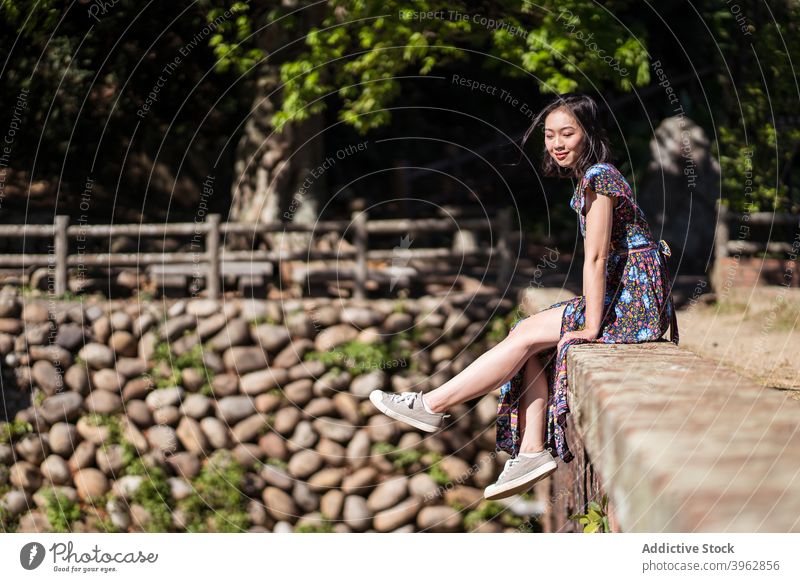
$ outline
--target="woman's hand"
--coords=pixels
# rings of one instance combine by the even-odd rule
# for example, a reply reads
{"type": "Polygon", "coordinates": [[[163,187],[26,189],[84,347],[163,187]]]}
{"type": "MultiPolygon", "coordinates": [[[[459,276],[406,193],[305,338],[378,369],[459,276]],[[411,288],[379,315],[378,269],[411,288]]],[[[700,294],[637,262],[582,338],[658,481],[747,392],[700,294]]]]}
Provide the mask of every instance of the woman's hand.
{"type": "Polygon", "coordinates": [[[582,330],[578,331],[571,331],[564,334],[559,341],[557,347],[557,353],[561,351],[562,346],[568,341],[572,339],[578,339],[589,340],[589,341],[597,339],[599,332],[590,330],[582,330]]]}

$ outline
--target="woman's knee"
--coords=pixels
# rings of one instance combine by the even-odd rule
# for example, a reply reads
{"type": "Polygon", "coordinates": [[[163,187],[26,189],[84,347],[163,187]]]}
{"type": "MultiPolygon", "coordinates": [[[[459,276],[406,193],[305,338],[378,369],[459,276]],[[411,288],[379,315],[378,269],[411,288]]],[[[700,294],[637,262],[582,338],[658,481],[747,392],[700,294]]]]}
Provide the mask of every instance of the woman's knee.
{"type": "Polygon", "coordinates": [[[560,334],[560,317],[557,321],[549,312],[545,311],[535,315],[527,317],[523,320],[510,332],[508,337],[523,345],[532,353],[544,350],[557,344],[560,334]]]}

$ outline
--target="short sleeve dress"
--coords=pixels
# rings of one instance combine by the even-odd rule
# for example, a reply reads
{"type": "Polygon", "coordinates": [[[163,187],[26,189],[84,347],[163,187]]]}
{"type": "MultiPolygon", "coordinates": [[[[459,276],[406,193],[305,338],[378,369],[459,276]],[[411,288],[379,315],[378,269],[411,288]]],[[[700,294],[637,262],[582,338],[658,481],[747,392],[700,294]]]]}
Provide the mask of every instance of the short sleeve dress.
{"type": "MultiPolygon", "coordinates": [[[[577,212],[581,235],[585,238],[585,191],[588,186],[597,194],[617,198],[612,217],[612,228],[606,272],[605,307],[599,337],[591,343],[635,343],[661,340],[669,327],[671,341],[678,344],[678,332],[669,274],[665,257],[670,256],[670,249],[664,240],[655,243],[642,211],[633,198],[631,187],[616,167],[609,163],[599,163],[588,168],[576,189],[569,205],[577,212]]],[[[556,452],[565,463],[574,459],[565,438],[566,418],[569,408],[566,356],[569,346],[588,341],[575,339],[565,342],[557,354],[555,347],[543,355],[547,362],[548,394],[545,447],[556,452]]],[[[513,378],[502,386],[497,411],[496,451],[504,451],[514,457],[519,453],[518,408],[524,369],[523,365],[513,378]]],[[[585,324],[585,296],[580,296],[551,305],[547,310],[564,306],[560,333],[581,330],[585,324]]],[[[515,322],[512,329],[527,316],[515,322]]]]}

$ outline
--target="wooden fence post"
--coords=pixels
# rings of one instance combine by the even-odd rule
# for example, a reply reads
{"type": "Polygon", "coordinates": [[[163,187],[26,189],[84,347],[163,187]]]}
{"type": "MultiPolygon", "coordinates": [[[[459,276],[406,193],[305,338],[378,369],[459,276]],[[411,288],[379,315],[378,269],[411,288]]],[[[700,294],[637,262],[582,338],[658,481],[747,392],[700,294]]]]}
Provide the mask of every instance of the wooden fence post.
{"type": "Polygon", "coordinates": [[[54,243],[55,265],[55,279],[54,283],[55,293],[58,297],[66,294],[68,290],[68,266],[67,262],[68,256],[68,244],[67,229],[69,222],[69,216],[65,215],[57,215],[55,218],[54,243]]]}
{"type": "Polygon", "coordinates": [[[206,222],[206,247],[207,269],[206,284],[207,296],[215,300],[220,294],[221,277],[220,262],[220,224],[221,216],[218,214],[208,214],[206,222]]]}
{"type": "Polygon", "coordinates": [[[511,269],[511,256],[510,239],[512,226],[511,213],[511,207],[508,206],[501,209],[498,214],[499,230],[499,234],[497,246],[499,255],[497,273],[498,288],[508,285],[511,269]]]}
{"type": "Polygon", "coordinates": [[[354,298],[359,299],[363,299],[366,297],[365,288],[367,277],[367,265],[366,261],[368,232],[367,229],[367,212],[364,210],[355,210],[351,216],[355,232],[354,239],[356,250],[356,257],[354,298]]]}
{"type": "Polygon", "coordinates": [[[725,274],[725,259],[728,255],[728,246],[730,238],[730,224],[731,214],[729,213],[728,206],[721,202],[718,202],[718,212],[715,236],[714,253],[714,262],[711,271],[711,288],[713,292],[719,294],[724,286],[725,274]]]}

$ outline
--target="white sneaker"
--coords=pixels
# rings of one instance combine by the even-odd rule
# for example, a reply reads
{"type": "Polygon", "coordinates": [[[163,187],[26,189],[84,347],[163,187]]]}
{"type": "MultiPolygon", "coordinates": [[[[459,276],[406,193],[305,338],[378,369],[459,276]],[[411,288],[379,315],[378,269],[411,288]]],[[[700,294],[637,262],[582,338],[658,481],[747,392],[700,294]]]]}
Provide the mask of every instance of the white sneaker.
{"type": "Polygon", "coordinates": [[[549,450],[545,449],[533,457],[519,455],[506,461],[505,466],[495,483],[485,488],[484,497],[489,500],[505,498],[529,489],[538,481],[550,475],[557,469],[557,465],[549,450]]]}
{"type": "Polygon", "coordinates": [[[397,419],[426,432],[434,432],[440,429],[444,423],[444,419],[451,416],[446,413],[430,413],[424,407],[422,400],[422,392],[391,393],[376,389],[370,393],[369,398],[376,408],[391,418],[397,419]]]}

